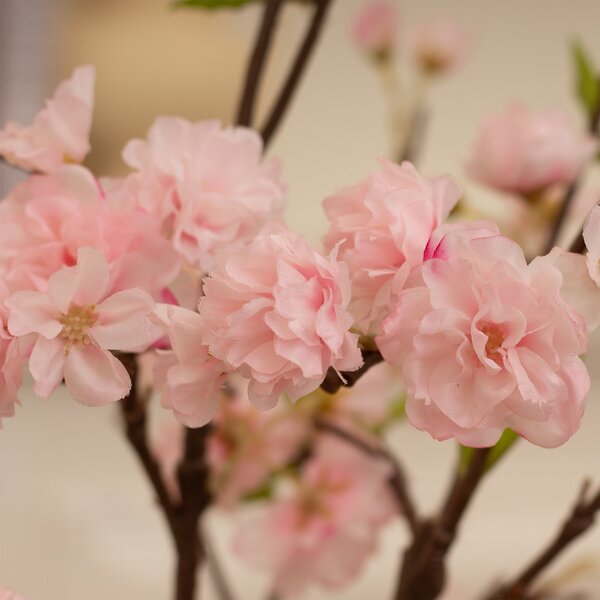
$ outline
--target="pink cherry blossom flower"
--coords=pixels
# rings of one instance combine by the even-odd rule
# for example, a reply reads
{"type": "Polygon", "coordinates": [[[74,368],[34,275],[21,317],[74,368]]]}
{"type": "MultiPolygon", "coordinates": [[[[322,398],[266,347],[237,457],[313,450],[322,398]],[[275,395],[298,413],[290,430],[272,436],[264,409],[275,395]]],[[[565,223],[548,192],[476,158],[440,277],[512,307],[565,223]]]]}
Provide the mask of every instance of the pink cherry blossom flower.
{"type": "Polygon", "coordinates": [[[396,46],[398,34],[398,14],[392,2],[388,0],[375,0],[367,3],[363,6],[355,21],[352,33],[355,43],[363,50],[373,55],[378,56],[389,54],[396,46]]]}
{"type": "Polygon", "coordinates": [[[200,427],[209,422],[214,416],[219,405],[220,389],[226,379],[226,369],[223,363],[209,354],[208,348],[203,341],[206,327],[202,318],[198,313],[183,308],[161,304],[157,309],[162,322],[166,324],[172,351],[160,352],[155,369],[155,383],[162,392],[162,406],[173,411],[174,416],[187,427],[200,427]]]}
{"type": "Polygon", "coordinates": [[[46,105],[34,118],[32,125],[25,127],[10,121],[0,133],[0,154],[10,163],[25,170],[45,172],[51,172],[67,162],[81,162],[90,150],[89,137],[91,126],[95,72],[93,67],[86,66],[75,69],[70,79],[63,82],[58,86],[53,97],[47,101],[46,105]]]}
{"type": "Polygon", "coordinates": [[[379,171],[357,185],[345,189],[325,199],[324,208],[331,225],[324,239],[325,248],[331,249],[340,243],[339,256],[349,267],[352,284],[352,299],[350,308],[355,320],[355,325],[363,334],[378,333],[381,320],[388,315],[395,297],[404,286],[412,270],[422,262],[424,251],[433,230],[442,223],[461,196],[459,187],[449,177],[423,178],[410,163],[404,162],[401,167],[383,159],[379,171]]]}
{"type": "Polygon", "coordinates": [[[284,597],[299,597],[311,584],[333,589],[338,589],[352,582],[359,574],[367,559],[376,549],[379,530],[397,514],[397,507],[390,493],[388,482],[389,472],[386,466],[367,457],[361,452],[340,441],[324,437],[317,445],[314,457],[303,466],[300,479],[288,494],[267,503],[257,511],[248,515],[242,524],[235,540],[235,550],[241,557],[252,565],[272,572],[274,592],[284,597]]]}
{"type": "Polygon", "coordinates": [[[134,289],[110,293],[108,264],[99,251],[89,248],[79,249],[77,266],[65,267],[50,277],[47,293],[35,291],[17,291],[5,302],[10,311],[7,328],[14,337],[37,335],[29,361],[29,369],[33,378],[35,394],[47,399],[64,378],[65,384],[74,398],[83,404],[95,406],[115,401],[127,395],[131,386],[130,378],[124,366],[109,350],[133,352],[142,350],[156,338],[156,327],[151,324],[150,317],[154,309],[154,301],[145,291],[134,289]]]}
{"type": "Polygon", "coordinates": [[[583,234],[585,243],[588,251],[587,258],[588,267],[590,275],[596,285],[600,287],[600,205],[593,208],[588,217],[584,226],[583,234]]]}
{"type": "Polygon", "coordinates": [[[260,136],[252,130],[245,128],[223,128],[218,121],[191,123],[182,119],[162,117],[158,119],[151,128],[147,140],[134,140],[128,143],[123,152],[124,161],[137,171],[113,187],[110,194],[123,203],[134,204],[160,221],[164,231],[180,254],[191,265],[205,272],[211,269],[214,251],[229,247],[239,247],[253,238],[264,224],[273,219],[281,218],[284,205],[285,187],[281,181],[279,163],[273,159],[263,160],[262,155],[263,148],[260,136]]]}
{"type": "Polygon", "coordinates": [[[184,435],[185,431],[185,427],[177,420],[171,417],[163,421],[158,431],[154,436],[153,445],[153,450],[161,471],[162,476],[170,496],[177,503],[180,499],[180,495],[179,484],[177,474],[177,468],[183,456],[185,439],[184,435]]]}
{"type": "Polygon", "coordinates": [[[568,185],[576,178],[597,150],[598,145],[592,136],[579,132],[562,112],[550,110],[534,113],[519,105],[514,105],[502,114],[490,117],[484,125],[475,143],[467,169],[470,175],[482,183],[502,191],[523,195],[536,194],[554,185],[568,185]]]}
{"type": "Polygon", "coordinates": [[[528,265],[519,246],[498,232],[491,223],[487,229],[481,224],[463,226],[459,224],[445,228],[420,271],[422,282],[404,290],[393,313],[383,324],[383,334],[375,340],[387,361],[402,367],[407,393],[407,416],[412,424],[439,439],[455,438],[463,444],[478,447],[494,445],[505,428],[510,428],[538,446],[555,447],[565,442],[579,427],[590,386],[589,374],[579,356],[588,349],[585,320],[563,297],[563,277],[559,269],[547,258],[536,259],[528,265]]]}
{"type": "Polygon", "coordinates": [[[207,461],[210,467],[212,487],[218,503],[223,507],[232,508],[245,496],[259,489],[266,481],[268,477],[288,465],[299,452],[310,431],[306,416],[303,412],[282,406],[268,412],[259,411],[248,402],[248,383],[235,378],[230,381],[230,389],[228,395],[224,398],[214,421],[207,447],[207,461]]]}
{"type": "Polygon", "coordinates": [[[463,58],[466,48],[466,36],[464,32],[454,21],[447,19],[436,19],[420,27],[415,33],[413,44],[413,54],[416,61],[424,71],[431,73],[439,73],[448,71],[460,63],[463,58]]]}
{"type": "Polygon", "coordinates": [[[23,600],[23,598],[12,591],[8,589],[0,587],[0,600],[23,600]]]}
{"type": "Polygon", "coordinates": [[[321,384],[330,366],[343,372],[358,369],[363,360],[357,345],[357,335],[349,332],[353,320],[347,309],[350,298],[350,283],[345,265],[337,262],[335,250],[326,258],[313,250],[308,243],[292,232],[282,227],[271,231],[265,231],[243,250],[225,253],[217,257],[216,266],[205,282],[199,309],[207,328],[205,339],[211,354],[224,362],[229,370],[234,370],[251,380],[248,393],[250,399],[258,408],[267,409],[276,405],[280,394],[286,393],[293,402],[314,390],[321,384]]]}

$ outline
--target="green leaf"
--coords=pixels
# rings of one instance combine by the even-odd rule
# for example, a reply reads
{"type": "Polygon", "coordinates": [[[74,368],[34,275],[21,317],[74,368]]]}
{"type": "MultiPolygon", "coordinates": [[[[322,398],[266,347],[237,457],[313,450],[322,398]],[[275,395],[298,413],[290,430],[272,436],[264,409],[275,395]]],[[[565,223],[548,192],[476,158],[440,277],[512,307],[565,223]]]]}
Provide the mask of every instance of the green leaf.
{"type": "Polygon", "coordinates": [[[589,115],[593,114],[597,109],[600,99],[600,85],[598,72],[581,43],[576,39],[572,44],[572,50],[576,72],[576,93],[586,112],[589,115]]]}
{"type": "MultiPolygon", "coordinates": [[[[512,446],[518,440],[520,436],[510,429],[505,429],[500,439],[492,449],[487,457],[485,471],[487,472],[493,468],[496,464],[512,446]]],[[[472,458],[474,452],[473,448],[460,445],[460,461],[459,468],[462,475],[466,472],[472,458]]]]}
{"type": "Polygon", "coordinates": [[[174,3],[175,8],[184,7],[191,7],[211,10],[223,8],[238,8],[251,3],[262,2],[266,0],[176,0],[174,3]]]}

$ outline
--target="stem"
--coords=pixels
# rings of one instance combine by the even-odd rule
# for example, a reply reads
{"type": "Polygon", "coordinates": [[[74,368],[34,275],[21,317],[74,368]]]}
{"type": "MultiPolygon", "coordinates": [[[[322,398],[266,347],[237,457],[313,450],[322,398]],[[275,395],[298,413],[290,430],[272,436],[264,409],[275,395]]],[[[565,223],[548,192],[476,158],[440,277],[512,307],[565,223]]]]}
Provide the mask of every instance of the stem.
{"type": "Polygon", "coordinates": [[[204,459],[204,452],[206,441],[210,433],[210,427],[206,426],[198,429],[186,429],[184,455],[178,467],[178,476],[181,499],[176,535],[178,555],[178,562],[176,586],[176,600],[194,600],[197,580],[197,568],[199,563],[204,557],[204,549],[198,531],[198,525],[201,515],[210,503],[210,492],[208,488],[209,471],[204,459]]]}
{"type": "Polygon", "coordinates": [[[337,425],[321,418],[316,418],[315,423],[316,427],[328,433],[336,436],[357,448],[373,458],[383,460],[391,466],[392,470],[389,482],[393,492],[413,534],[416,534],[419,528],[419,521],[414,501],[411,496],[404,471],[399,461],[385,448],[380,445],[376,446],[369,442],[353,435],[350,431],[337,426],[337,425]]]}
{"type": "Polygon", "coordinates": [[[406,551],[394,600],[435,600],[443,590],[445,585],[445,558],[457,535],[458,526],[477,488],[485,473],[487,458],[491,449],[485,448],[475,450],[466,472],[462,475],[459,463],[454,481],[438,517],[423,521],[412,544],[406,551]]]}
{"type": "Polygon", "coordinates": [[[593,525],[597,514],[600,510],[600,490],[587,501],[590,485],[590,481],[585,481],[582,487],[573,508],[556,536],[537,558],[512,581],[501,588],[488,597],[487,600],[517,600],[527,598],[527,593],[532,584],[547,567],[576,539],[590,529],[593,525]]]}
{"type": "Polygon", "coordinates": [[[270,0],[265,5],[262,22],[260,29],[248,67],[246,74],[245,84],[238,111],[237,124],[243,126],[251,126],[258,89],[264,72],[264,67],[271,45],[278,16],[283,4],[281,0],[270,0]]]}
{"type": "Polygon", "coordinates": [[[207,564],[217,595],[220,600],[234,600],[234,596],[228,585],[227,580],[217,556],[217,555],[214,545],[210,543],[210,537],[205,529],[202,533],[202,538],[204,541],[204,547],[207,564]]]}
{"type": "Polygon", "coordinates": [[[332,0],[314,0],[315,8],[312,21],[297,54],[292,67],[262,131],[262,136],[266,147],[277,129],[288,107],[315,47],[324,23],[325,17],[330,4],[332,0]]]}
{"type": "Polygon", "coordinates": [[[330,368],[327,373],[325,378],[320,387],[326,392],[332,394],[336,393],[341,387],[351,387],[372,367],[383,361],[383,358],[379,351],[363,350],[363,365],[358,369],[354,371],[342,372],[343,381],[336,370],[330,368]]]}

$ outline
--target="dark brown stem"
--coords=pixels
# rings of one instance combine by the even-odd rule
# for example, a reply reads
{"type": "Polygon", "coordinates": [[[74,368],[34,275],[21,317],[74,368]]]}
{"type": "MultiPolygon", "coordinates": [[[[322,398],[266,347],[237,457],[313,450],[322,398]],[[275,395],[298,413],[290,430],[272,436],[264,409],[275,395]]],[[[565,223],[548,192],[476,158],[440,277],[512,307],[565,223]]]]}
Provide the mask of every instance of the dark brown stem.
{"type": "Polygon", "coordinates": [[[340,377],[337,371],[331,368],[328,371],[325,378],[320,387],[328,393],[333,394],[337,392],[342,387],[351,387],[372,367],[378,364],[384,360],[379,351],[363,350],[363,365],[358,369],[354,371],[342,372],[345,383],[340,377]]]}
{"type": "Polygon", "coordinates": [[[331,0],[313,0],[315,7],[313,17],[304,39],[299,49],[292,67],[262,131],[262,136],[266,147],[277,129],[288,107],[314,50],[324,23],[331,0]]]}
{"type": "Polygon", "coordinates": [[[587,480],[583,485],[575,504],[557,535],[532,563],[527,567],[513,580],[488,596],[486,600],[524,600],[530,596],[528,594],[531,586],[553,561],[569,547],[571,543],[591,528],[600,509],[600,489],[588,500],[590,484],[587,480]]]}
{"type": "Polygon", "coordinates": [[[585,241],[583,235],[583,226],[574,241],[573,241],[569,250],[574,253],[579,254],[583,254],[586,250],[586,246],[585,241]]]}
{"type": "Polygon", "coordinates": [[[162,477],[159,465],[151,451],[147,436],[147,422],[146,399],[141,397],[137,384],[137,363],[134,355],[121,355],[121,360],[130,375],[132,382],[132,387],[130,393],[120,403],[125,425],[127,439],[134,450],[147,477],[156,495],[157,501],[168,523],[171,533],[173,533],[176,519],[176,509],[162,477]]]}
{"type": "Polygon", "coordinates": [[[181,500],[178,512],[176,540],[178,555],[178,563],[176,587],[176,600],[193,600],[195,596],[198,563],[204,558],[204,550],[198,529],[200,517],[210,503],[210,492],[208,488],[209,471],[204,458],[206,441],[210,433],[210,427],[206,426],[198,429],[186,429],[184,455],[178,467],[178,477],[181,500]]]}
{"type": "Polygon", "coordinates": [[[272,41],[278,16],[283,4],[282,0],[270,0],[265,4],[262,22],[246,74],[244,89],[241,99],[237,117],[237,124],[243,126],[252,126],[254,111],[258,92],[266,61],[272,41]]]}
{"type": "Polygon", "coordinates": [[[412,498],[403,468],[398,460],[387,449],[380,445],[375,445],[368,441],[355,436],[349,431],[331,422],[321,418],[316,418],[315,423],[316,427],[343,440],[349,444],[359,449],[371,457],[385,461],[391,467],[392,471],[389,482],[393,492],[413,534],[415,534],[419,528],[419,521],[414,502],[412,498]]]}
{"type": "Polygon", "coordinates": [[[409,126],[409,130],[407,139],[397,158],[399,163],[406,161],[412,162],[413,164],[417,162],[420,154],[427,125],[428,117],[427,111],[422,107],[417,110],[413,116],[409,126]]]}
{"type": "Polygon", "coordinates": [[[178,467],[178,478],[181,502],[176,502],[170,497],[157,461],[150,448],[147,432],[147,400],[140,391],[137,382],[137,363],[135,355],[126,354],[119,356],[132,379],[132,387],[128,396],[121,401],[121,407],[126,427],[127,438],[137,455],[151,485],[154,490],[172,536],[177,554],[177,569],[175,585],[175,600],[194,600],[196,588],[196,575],[199,563],[205,556],[198,530],[198,525],[202,514],[209,504],[211,499],[208,487],[208,469],[204,460],[204,447],[211,428],[207,426],[200,429],[186,429],[185,445],[182,459],[178,467]]]}
{"type": "Polygon", "coordinates": [[[447,554],[456,538],[459,524],[484,474],[487,459],[490,449],[476,449],[464,474],[458,467],[452,485],[438,517],[423,521],[412,544],[406,551],[394,600],[435,600],[444,589],[446,577],[445,563],[447,554]]]}

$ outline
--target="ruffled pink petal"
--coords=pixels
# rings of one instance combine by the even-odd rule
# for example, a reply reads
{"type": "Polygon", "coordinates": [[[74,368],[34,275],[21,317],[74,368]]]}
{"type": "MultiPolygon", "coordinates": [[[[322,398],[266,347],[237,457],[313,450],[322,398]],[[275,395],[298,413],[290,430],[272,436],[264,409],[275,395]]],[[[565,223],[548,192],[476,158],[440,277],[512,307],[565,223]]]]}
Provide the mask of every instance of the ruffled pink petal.
{"type": "Polygon", "coordinates": [[[99,406],[117,401],[123,398],[128,394],[131,387],[131,380],[123,364],[109,352],[92,345],[81,347],[73,347],[67,356],[64,368],[64,377],[66,386],[73,398],[82,404],[90,406],[99,406]]]}
{"type": "Polygon", "coordinates": [[[47,339],[43,337],[39,337],[33,349],[29,362],[29,369],[35,383],[34,390],[37,396],[47,399],[60,384],[62,382],[65,362],[66,357],[64,341],[59,338],[51,339],[47,339]]]}
{"type": "Polygon", "coordinates": [[[32,333],[37,333],[49,339],[55,338],[61,332],[63,325],[57,320],[60,316],[59,311],[49,302],[46,294],[34,291],[22,291],[12,294],[6,301],[6,305],[10,310],[8,322],[8,328],[11,334],[18,337],[32,333]]]}

